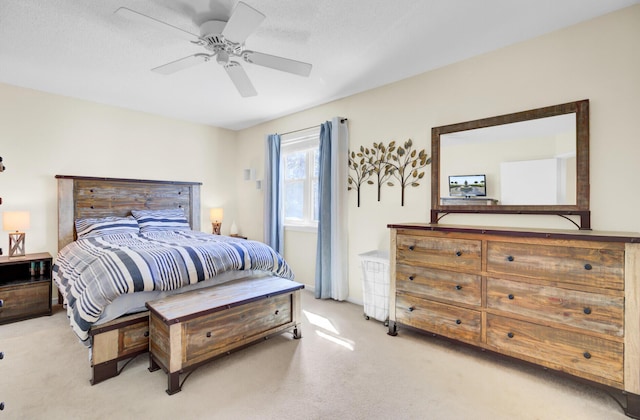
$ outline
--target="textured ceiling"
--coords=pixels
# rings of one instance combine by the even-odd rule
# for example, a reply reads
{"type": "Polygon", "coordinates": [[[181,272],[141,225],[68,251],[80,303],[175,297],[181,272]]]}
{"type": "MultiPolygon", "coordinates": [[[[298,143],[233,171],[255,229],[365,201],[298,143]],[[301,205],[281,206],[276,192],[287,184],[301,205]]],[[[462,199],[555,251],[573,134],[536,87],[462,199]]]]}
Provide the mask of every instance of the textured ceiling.
{"type": "Polygon", "coordinates": [[[149,69],[204,50],[170,32],[127,19],[113,11],[124,6],[197,34],[200,23],[210,19],[227,20],[237,2],[231,0],[0,0],[0,82],[235,130],[243,128],[392,82],[571,25],[640,2],[636,0],[384,0],[243,0],[267,17],[246,42],[246,47],[252,50],[312,63],[311,75],[306,78],[246,63],[242,64],[259,95],[248,98],[240,97],[224,70],[213,61],[167,76],[154,73],[149,69]]]}

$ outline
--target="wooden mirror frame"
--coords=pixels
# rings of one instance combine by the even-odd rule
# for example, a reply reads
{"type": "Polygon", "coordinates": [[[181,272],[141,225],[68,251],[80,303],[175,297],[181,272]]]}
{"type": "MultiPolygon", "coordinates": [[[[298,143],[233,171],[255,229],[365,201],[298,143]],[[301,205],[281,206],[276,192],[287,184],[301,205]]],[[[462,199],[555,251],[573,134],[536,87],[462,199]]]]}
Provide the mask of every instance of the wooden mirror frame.
{"type": "Polygon", "coordinates": [[[589,100],[583,100],[573,102],[493,117],[432,128],[431,196],[431,223],[436,224],[444,216],[451,213],[513,214],[538,214],[557,215],[565,218],[582,230],[590,230],[589,151],[589,100]],[[560,115],[571,113],[576,113],[576,165],[577,169],[576,186],[576,205],[567,205],[443,205],[440,201],[440,136],[444,134],[494,126],[560,115]],[[578,216],[580,223],[576,222],[567,216],[578,216]]]}

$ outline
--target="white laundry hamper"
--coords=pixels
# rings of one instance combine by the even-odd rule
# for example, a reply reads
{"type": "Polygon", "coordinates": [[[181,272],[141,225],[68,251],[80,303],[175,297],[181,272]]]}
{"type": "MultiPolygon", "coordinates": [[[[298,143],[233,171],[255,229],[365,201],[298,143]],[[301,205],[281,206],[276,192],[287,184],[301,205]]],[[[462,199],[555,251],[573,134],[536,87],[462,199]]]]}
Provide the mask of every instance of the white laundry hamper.
{"type": "Polygon", "coordinates": [[[367,319],[372,318],[387,323],[389,316],[389,297],[390,279],[389,252],[382,250],[375,250],[360,254],[363,277],[363,291],[364,317],[367,319]]]}

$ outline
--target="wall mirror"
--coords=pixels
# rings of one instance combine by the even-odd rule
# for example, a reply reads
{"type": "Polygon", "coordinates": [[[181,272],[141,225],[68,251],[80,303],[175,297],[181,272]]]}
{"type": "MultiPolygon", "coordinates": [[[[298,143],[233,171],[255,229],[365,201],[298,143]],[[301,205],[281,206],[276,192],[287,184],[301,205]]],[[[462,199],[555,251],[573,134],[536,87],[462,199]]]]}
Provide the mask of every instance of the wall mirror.
{"type": "Polygon", "coordinates": [[[583,100],[563,104],[432,128],[432,144],[431,223],[438,223],[441,218],[451,213],[548,214],[564,217],[580,229],[590,229],[589,190],[589,100],[583,100]]]}

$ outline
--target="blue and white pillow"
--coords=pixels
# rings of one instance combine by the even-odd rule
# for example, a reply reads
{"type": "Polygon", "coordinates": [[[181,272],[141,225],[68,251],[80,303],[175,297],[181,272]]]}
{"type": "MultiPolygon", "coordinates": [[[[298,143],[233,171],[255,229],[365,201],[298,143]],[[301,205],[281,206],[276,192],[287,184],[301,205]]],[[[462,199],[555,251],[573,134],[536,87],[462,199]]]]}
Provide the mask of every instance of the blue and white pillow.
{"type": "Polygon", "coordinates": [[[77,239],[92,237],[114,234],[124,234],[122,233],[138,234],[140,230],[138,223],[132,216],[122,217],[108,216],[110,217],[94,218],[89,218],[77,219],[75,223],[77,239]]]}
{"type": "Polygon", "coordinates": [[[183,209],[167,209],[163,210],[131,210],[139,225],[141,233],[160,231],[187,231],[192,230],[190,226],[183,209]]]}

